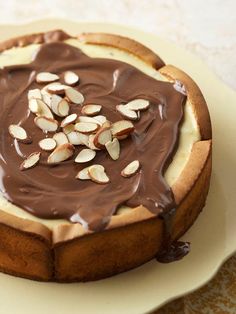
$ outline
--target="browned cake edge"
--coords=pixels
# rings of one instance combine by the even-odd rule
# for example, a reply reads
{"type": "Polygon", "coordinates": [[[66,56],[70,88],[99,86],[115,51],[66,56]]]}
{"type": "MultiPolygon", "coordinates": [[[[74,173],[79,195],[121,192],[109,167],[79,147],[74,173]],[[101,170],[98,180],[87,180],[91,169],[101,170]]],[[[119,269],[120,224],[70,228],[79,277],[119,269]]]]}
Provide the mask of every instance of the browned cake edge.
{"type": "MultiPolygon", "coordinates": [[[[163,238],[163,221],[141,206],[126,214],[113,216],[110,223],[105,231],[97,233],[86,232],[79,224],[61,225],[52,231],[42,224],[17,217],[0,210],[0,270],[18,276],[40,280],[66,281],[64,282],[96,280],[116,274],[138,266],[153,258],[160,248],[163,238]]],[[[184,84],[187,90],[187,95],[193,107],[201,135],[202,140],[194,144],[189,160],[180,177],[172,188],[178,206],[174,220],[172,234],[173,239],[178,239],[193,223],[204,206],[210,183],[211,165],[211,128],[210,119],[206,103],[199,88],[189,76],[180,70],[170,65],[165,66],[162,60],[152,51],[134,40],[116,35],[92,33],[94,34],[82,34],[77,37],[88,43],[112,46],[132,53],[155,68],[161,68],[160,72],[170,80],[178,79],[184,84]]],[[[30,35],[10,40],[0,44],[0,51],[16,46],[24,46],[34,43],[40,43],[64,40],[71,37],[60,30],[52,32],[30,35]]]]}

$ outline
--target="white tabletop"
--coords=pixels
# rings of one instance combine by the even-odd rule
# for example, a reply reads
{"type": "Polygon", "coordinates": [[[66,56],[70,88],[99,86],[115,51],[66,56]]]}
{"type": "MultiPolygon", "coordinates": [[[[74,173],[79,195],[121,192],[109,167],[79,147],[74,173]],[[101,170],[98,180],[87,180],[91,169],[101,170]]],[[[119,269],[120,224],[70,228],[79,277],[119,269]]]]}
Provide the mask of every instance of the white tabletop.
{"type": "Polygon", "coordinates": [[[236,89],[236,0],[230,0],[133,0],[40,0],[26,0],[22,1],[14,0],[8,0],[6,1],[0,1],[0,23],[16,23],[47,17],[61,17],[73,19],[73,20],[113,22],[134,26],[154,33],[187,49],[202,58],[215,73],[228,85],[236,89]]]}

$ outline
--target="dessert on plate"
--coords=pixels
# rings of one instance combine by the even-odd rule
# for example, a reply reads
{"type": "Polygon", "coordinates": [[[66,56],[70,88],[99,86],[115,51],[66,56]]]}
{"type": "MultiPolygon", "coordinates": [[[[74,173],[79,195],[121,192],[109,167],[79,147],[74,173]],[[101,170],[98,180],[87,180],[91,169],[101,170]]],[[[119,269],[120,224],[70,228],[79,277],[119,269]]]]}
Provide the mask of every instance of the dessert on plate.
{"type": "Polygon", "coordinates": [[[154,258],[161,262],[170,262],[183,257],[189,250],[189,244],[178,241],[194,222],[205,204],[210,181],[211,167],[211,124],[206,103],[199,88],[189,76],[174,66],[168,65],[154,52],[137,41],[117,35],[100,33],[87,33],[71,36],[59,30],[11,39],[0,44],[0,99],[1,103],[0,122],[0,270],[9,274],[37,280],[65,282],[97,280],[137,267],[154,258]]]}

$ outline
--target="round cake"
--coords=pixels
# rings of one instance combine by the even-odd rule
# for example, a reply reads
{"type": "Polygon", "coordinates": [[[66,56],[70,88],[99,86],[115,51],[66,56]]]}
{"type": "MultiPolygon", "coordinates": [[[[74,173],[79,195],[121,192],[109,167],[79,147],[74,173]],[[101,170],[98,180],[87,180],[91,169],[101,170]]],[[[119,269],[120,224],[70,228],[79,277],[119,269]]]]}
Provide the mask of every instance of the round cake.
{"type": "Polygon", "coordinates": [[[23,36],[0,43],[0,140],[0,270],[6,273],[35,280],[65,282],[98,280],[132,269],[154,258],[161,262],[171,262],[181,258],[189,252],[189,243],[178,240],[189,229],[204,206],[209,188],[211,171],[211,123],[206,103],[198,86],[187,74],[172,65],[166,65],[158,55],[137,41],[117,35],[101,33],[87,33],[71,36],[60,30],[23,36]]]}

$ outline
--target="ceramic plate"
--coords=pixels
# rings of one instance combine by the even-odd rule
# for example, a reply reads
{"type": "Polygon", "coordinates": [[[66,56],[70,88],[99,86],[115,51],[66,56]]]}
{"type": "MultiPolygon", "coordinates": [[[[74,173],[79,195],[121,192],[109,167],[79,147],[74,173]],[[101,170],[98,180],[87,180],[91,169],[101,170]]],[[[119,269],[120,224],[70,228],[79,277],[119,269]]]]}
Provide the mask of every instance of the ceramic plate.
{"type": "Polygon", "coordinates": [[[214,153],[213,172],[210,191],[206,206],[191,230],[184,235],[183,239],[191,242],[191,253],[180,261],[168,264],[159,264],[154,260],[134,270],[105,280],[88,283],[62,284],[48,283],[41,283],[0,274],[0,290],[1,296],[0,313],[34,314],[43,313],[72,314],[77,313],[126,314],[138,314],[150,312],[173,299],[197,289],[211,279],[223,262],[236,251],[236,214],[235,210],[236,200],[236,168],[235,164],[236,156],[236,94],[217,79],[206,67],[201,61],[172,44],[166,42],[153,35],[129,28],[109,24],[85,23],[79,23],[62,20],[53,19],[38,21],[25,25],[1,25],[0,30],[0,40],[23,34],[59,28],[74,34],[84,31],[107,31],[120,34],[134,38],[156,51],[166,63],[174,64],[190,74],[199,85],[208,103],[213,124],[214,146],[214,153]]]}

